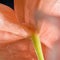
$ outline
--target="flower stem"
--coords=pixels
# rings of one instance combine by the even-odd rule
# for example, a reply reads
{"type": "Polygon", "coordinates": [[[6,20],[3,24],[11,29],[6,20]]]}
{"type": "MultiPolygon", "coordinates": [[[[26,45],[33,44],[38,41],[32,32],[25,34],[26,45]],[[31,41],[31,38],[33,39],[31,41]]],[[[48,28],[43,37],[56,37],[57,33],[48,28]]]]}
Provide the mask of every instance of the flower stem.
{"type": "Polygon", "coordinates": [[[38,35],[36,34],[32,34],[32,39],[35,50],[38,58],[38,60],[44,60],[43,54],[42,51],[40,39],[38,35]]]}

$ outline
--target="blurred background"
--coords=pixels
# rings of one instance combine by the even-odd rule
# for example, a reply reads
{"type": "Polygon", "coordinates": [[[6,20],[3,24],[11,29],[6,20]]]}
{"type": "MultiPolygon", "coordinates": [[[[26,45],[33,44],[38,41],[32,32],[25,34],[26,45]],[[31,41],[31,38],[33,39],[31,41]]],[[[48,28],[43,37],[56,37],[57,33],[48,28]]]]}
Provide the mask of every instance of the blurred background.
{"type": "Polygon", "coordinates": [[[15,0],[0,0],[0,3],[7,5],[13,9],[14,9],[14,2],[13,1],[15,0]]]}

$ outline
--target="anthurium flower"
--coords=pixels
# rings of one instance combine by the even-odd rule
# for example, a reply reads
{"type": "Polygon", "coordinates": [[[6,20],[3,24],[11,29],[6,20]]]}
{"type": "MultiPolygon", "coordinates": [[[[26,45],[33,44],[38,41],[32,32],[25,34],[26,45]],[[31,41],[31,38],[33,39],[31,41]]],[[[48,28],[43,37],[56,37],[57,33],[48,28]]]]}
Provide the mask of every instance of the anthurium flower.
{"type": "MultiPolygon", "coordinates": [[[[57,54],[58,57],[59,55],[57,52],[58,51],[55,51],[56,49],[57,48],[57,50],[59,49],[57,46],[55,49],[55,46],[58,45],[56,46],[60,45],[57,43],[51,50],[51,48],[54,44],[54,42],[56,42],[58,40],[59,36],[59,29],[56,27],[60,25],[59,24],[58,19],[53,16],[52,18],[50,14],[49,17],[47,12],[46,14],[43,10],[42,13],[43,14],[40,14],[41,17],[42,15],[41,19],[38,19],[38,18],[38,16],[37,16],[39,12],[39,10],[42,10],[41,5],[38,4],[40,2],[35,0],[34,1],[36,2],[31,1],[33,0],[28,1],[28,0],[25,1],[21,0],[23,1],[17,0],[19,1],[15,0],[15,13],[14,15],[14,11],[10,8],[6,6],[1,4],[0,6],[1,12],[1,23],[2,21],[1,26],[1,32],[0,30],[1,36],[0,34],[1,38],[0,36],[1,40],[0,39],[1,43],[11,42],[13,41],[17,41],[19,42],[12,43],[4,46],[0,48],[0,57],[2,60],[6,59],[7,60],[21,60],[19,59],[24,60],[37,60],[37,59],[35,52],[36,49],[37,53],[38,59],[42,60],[46,59],[44,60],[50,60],[48,59],[53,60],[55,60],[55,56],[57,59],[56,55],[57,54]],[[42,52],[41,50],[41,46],[39,46],[40,42],[39,44],[40,41],[41,39],[42,44],[41,42],[42,46],[43,54],[40,52],[42,52]],[[33,42],[35,46],[32,46],[33,45],[31,41],[32,40],[33,40],[33,42]],[[36,18],[38,21],[33,18],[37,17],[36,18]],[[39,24],[42,22],[42,25],[39,24]],[[54,55],[53,54],[56,52],[56,54],[54,55]],[[26,5],[24,5],[25,3],[26,1],[26,5]],[[44,53],[44,57],[43,59],[43,55],[44,53]],[[4,7],[5,9],[5,10],[3,9],[4,7]],[[3,20],[4,22],[4,23],[2,22],[3,20]],[[22,26],[23,28],[20,27],[22,26]],[[27,36],[29,35],[30,37],[27,36]],[[39,5],[39,7],[37,6],[39,5]],[[15,15],[16,13],[16,17],[15,15]],[[35,14],[36,14],[37,14],[36,16],[35,14]],[[55,25],[57,24],[57,26],[55,25]],[[29,34],[30,32],[31,34],[29,34]],[[32,34],[32,36],[30,35],[32,34]],[[39,37],[40,35],[40,39],[39,37]],[[30,38],[32,37],[32,39],[30,38]],[[38,46],[38,50],[37,48],[38,46]],[[29,32],[26,32],[27,31],[29,32]],[[35,47],[35,50],[34,48],[35,47]]],[[[46,7],[43,3],[42,5],[46,7]]]]}
{"type": "MultiPolygon", "coordinates": [[[[56,42],[58,40],[59,36],[59,27],[58,29],[59,24],[58,20],[59,20],[56,16],[55,18],[56,14],[55,12],[57,12],[56,6],[55,8],[54,5],[54,3],[52,3],[57,1],[52,0],[54,1],[50,0],[52,1],[44,0],[46,1],[42,0],[40,1],[34,0],[34,3],[32,0],[28,1],[28,0],[23,1],[23,0],[22,1],[20,0],[16,1],[18,0],[14,0],[15,2],[15,10],[17,17],[20,22],[20,24],[28,30],[32,32],[32,30],[35,34],[37,30],[38,31],[39,29],[40,33],[40,38],[44,44],[51,48],[54,44],[54,42],[56,42]],[[54,12],[54,8],[56,9],[54,12]],[[39,24],[43,23],[42,24],[42,25],[39,24]],[[53,8],[52,6],[53,4],[53,8]]],[[[37,42],[36,40],[35,43],[37,42]]]]}
{"type": "MultiPolygon", "coordinates": [[[[15,1],[14,4],[16,5],[14,7],[15,7],[15,13],[16,13],[16,15],[19,21],[20,21],[20,23],[24,27],[24,29],[29,30],[30,33],[33,32],[35,33],[37,29],[37,33],[40,36],[41,40],[44,44],[51,48],[54,43],[54,41],[58,40],[58,33],[59,33],[59,29],[55,26],[59,24],[58,22],[59,19],[55,17],[53,15],[52,16],[49,14],[50,12],[49,13],[44,12],[47,7],[46,7],[47,5],[45,4],[45,2],[48,4],[48,6],[51,6],[46,2],[48,0],[44,1],[44,0],[41,1],[34,0],[34,2],[32,0],[28,1],[28,0],[25,0],[25,1],[22,0],[23,1],[19,0],[17,1],[17,0],[14,0],[15,1]],[[43,9],[43,5],[45,9],[43,9]],[[54,36],[53,39],[52,36],[54,36]],[[50,33],[49,35],[48,33],[50,33]],[[33,26],[31,27],[31,26],[33,26]],[[30,31],[32,31],[30,32],[30,31]],[[49,36],[47,37],[47,36],[49,36]],[[45,5],[46,5],[46,6],[45,5]],[[45,7],[46,7],[46,8],[45,7]],[[30,29],[31,28],[31,29],[30,29]]],[[[49,3],[51,3],[51,4],[54,3],[52,1],[48,1],[49,3]]],[[[46,10],[47,11],[47,10],[46,10]]]]}
{"type": "Polygon", "coordinates": [[[35,0],[35,4],[33,1],[32,3],[32,0],[29,1],[27,0],[24,1],[24,0],[21,1],[21,0],[16,1],[18,0],[14,0],[15,8],[16,15],[19,21],[20,21],[20,25],[26,30],[29,31],[27,32],[32,34],[30,35],[32,39],[35,49],[38,59],[39,60],[44,60],[44,59],[41,47],[40,40],[40,39],[38,35],[38,31],[40,27],[38,26],[39,24],[37,20],[36,18],[35,20],[36,15],[35,14],[37,13],[35,13],[37,9],[37,7],[36,9],[37,3],[39,1],[35,0]],[[33,6],[30,6],[31,5],[33,6]],[[39,27],[39,28],[38,29],[38,27],[39,27]]]}
{"type": "MultiPolygon", "coordinates": [[[[23,29],[21,30],[19,25],[19,21],[16,21],[17,18],[16,17],[14,14],[13,10],[6,6],[2,5],[2,4],[0,4],[0,9],[2,10],[0,12],[1,12],[1,15],[0,16],[1,16],[1,20],[0,20],[1,22],[0,23],[1,24],[1,27],[0,30],[1,30],[1,35],[0,38],[1,40],[0,40],[1,42],[0,43],[12,42],[11,41],[14,41],[18,39],[18,40],[21,39],[23,35],[25,34],[25,36],[24,37],[26,37],[26,36],[28,37],[27,34],[23,29]],[[2,9],[5,8],[5,10],[2,9]],[[23,32],[23,33],[20,32],[23,32]],[[12,20],[14,20],[12,21],[12,20]],[[3,37],[2,36],[3,35],[3,37]],[[2,6],[3,6],[3,7],[2,6]],[[12,16],[11,15],[12,15],[12,16]],[[24,33],[24,34],[23,34],[24,33]]],[[[39,39],[37,35],[34,34],[32,34],[32,38],[34,40],[34,45],[36,45],[35,47],[37,47],[36,50],[38,50],[37,53],[38,54],[38,57],[39,59],[43,60],[42,50],[41,50],[41,47],[37,45],[36,42],[39,44],[41,43],[38,41],[39,39]],[[40,48],[41,53],[40,53],[38,48],[40,48]],[[37,37],[35,38],[35,37],[37,37]],[[39,54],[38,53],[39,53],[39,54]],[[40,54],[40,55],[39,55],[40,54]]]]}
{"type": "MultiPolygon", "coordinates": [[[[14,42],[12,41],[18,40],[22,38],[22,36],[25,37],[27,36],[26,33],[27,34],[24,30],[20,28],[19,24],[19,20],[17,20],[17,19],[13,11],[13,10],[6,6],[2,4],[0,4],[0,35],[1,33],[0,39],[0,43],[1,43],[14,42]],[[3,8],[4,8],[4,9],[3,10],[3,8]],[[23,33],[22,34],[22,32],[23,32],[23,33]],[[24,35],[25,33],[25,36],[24,35]]],[[[33,40],[37,39],[38,41],[38,37],[36,38],[33,37],[37,36],[33,34],[32,40],[33,38],[33,40]]],[[[40,43],[37,41],[36,41],[36,42],[40,43]]],[[[37,45],[36,44],[36,46],[37,46],[37,45]]],[[[38,45],[38,47],[39,47],[39,46],[38,45]]],[[[42,53],[41,52],[41,54],[42,54],[42,53]]],[[[40,58],[41,60],[41,57],[40,58]]]]}

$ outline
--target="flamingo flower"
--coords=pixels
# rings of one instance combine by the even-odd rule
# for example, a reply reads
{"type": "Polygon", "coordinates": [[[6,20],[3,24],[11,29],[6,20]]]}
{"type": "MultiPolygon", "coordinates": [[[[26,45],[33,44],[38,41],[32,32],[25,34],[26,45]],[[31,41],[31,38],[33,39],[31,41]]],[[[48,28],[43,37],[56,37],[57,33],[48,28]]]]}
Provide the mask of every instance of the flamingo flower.
{"type": "MultiPolygon", "coordinates": [[[[1,36],[0,36],[0,43],[2,44],[2,43],[6,43],[9,42],[10,43],[10,42],[16,41],[16,40],[23,39],[28,37],[28,34],[24,31],[25,30],[20,27],[19,20],[17,20],[17,18],[14,13],[12,9],[6,6],[4,6],[3,4],[0,4],[0,34],[1,36]],[[3,7],[2,6],[3,6],[3,7]]],[[[43,59],[43,58],[41,58],[41,57],[44,57],[42,56],[42,50],[41,50],[41,53],[40,52],[38,48],[40,48],[41,49],[40,46],[36,45],[35,43],[37,42],[39,44],[39,41],[38,40],[37,41],[34,41],[34,45],[36,45],[35,47],[37,47],[36,50],[37,51],[37,55],[39,51],[39,54],[41,54],[41,55],[38,55],[40,57],[40,59],[43,59]]],[[[33,34],[32,38],[33,40],[38,39],[38,37],[37,38],[35,38],[35,35],[33,34]]],[[[30,34],[29,35],[30,35],[30,34]]]]}
{"type": "Polygon", "coordinates": [[[10,8],[9,7],[2,4],[0,4],[0,59],[3,60],[59,60],[59,49],[58,51],[59,47],[59,28],[60,24],[59,17],[59,9],[56,7],[60,5],[56,3],[60,2],[59,1],[51,0],[50,1],[46,0],[36,1],[38,0],[29,0],[31,1],[26,0],[22,1],[24,0],[21,1],[21,0],[16,1],[18,0],[14,0],[14,11],[10,8]],[[41,47],[42,45],[42,49],[41,47]]]}

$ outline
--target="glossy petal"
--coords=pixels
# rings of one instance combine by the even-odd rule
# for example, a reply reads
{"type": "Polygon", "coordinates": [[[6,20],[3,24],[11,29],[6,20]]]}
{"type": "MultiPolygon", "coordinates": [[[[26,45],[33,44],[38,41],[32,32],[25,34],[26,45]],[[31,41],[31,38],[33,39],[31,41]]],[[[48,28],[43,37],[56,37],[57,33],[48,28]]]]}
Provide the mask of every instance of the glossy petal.
{"type": "Polygon", "coordinates": [[[14,0],[14,4],[15,10],[17,17],[20,22],[21,26],[22,26],[27,30],[31,32],[29,33],[34,32],[38,30],[38,25],[37,27],[38,21],[36,18],[36,14],[38,3],[40,1],[34,0],[28,0],[30,1],[26,0],[17,0],[19,1],[15,0],[14,0]]]}
{"type": "MultiPolygon", "coordinates": [[[[59,18],[60,14],[60,11],[59,13],[60,7],[59,9],[60,5],[59,3],[60,1],[58,0],[41,0],[39,4],[38,11],[41,13],[42,11],[43,15],[42,19],[43,21],[43,22],[41,26],[42,26],[40,32],[41,32],[40,36],[43,43],[44,42],[46,44],[48,44],[46,45],[52,47],[55,42],[59,40],[60,32],[59,34],[60,30],[59,32],[60,28],[59,25],[60,27],[60,16],[59,18]],[[47,18],[44,18],[45,17],[47,18]]],[[[41,15],[42,15],[42,14],[41,14],[41,15]]]]}
{"type": "Polygon", "coordinates": [[[48,15],[60,16],[60,0],[41,0],[39,6],[39,8],[37,8],[45,13],[50,14],[48,15]]]}
{"type": "MultiPolygon", "coordinates": [[[[40,11],[40,13],[41,13],[41,11],[46,14],[49,15],[49,13],[51,13],[50,11],[55,7],[53,6],[53,8],[51,8],[51,5],[55,5],[53,4],[54,3],[54,0],[48,1],[48,0],[45,0],[45,1],[44,0],[41,0],[41,1],[36,1],[36,0],[34,2],[31,0],[29,1],[28,0],[23,0],[21,1],[21,0],[19,0],[17,1],[17,0],[14,0],[14,3],[15,3],[15,12],[16,12],[18,18],[21,21],[21,23],[26,23],[28,25],[28,23],[30,23],[31,22],[33,24],[32,27],[33,27],[33,25],[34,25],[35,28],[36,26],[39,27],[40,30],[40,37],[42,42],[46,45],[51,48],[54,43],[59,39],[59,26],[60,26],[59,24],[60,21],[58,21],[59,19],[53,18],[51,19],[51,17],[49,18],[48,17],[46,19],[44,17],[42,17],[43,19],[38,19],[38,26],[37,25],[34,25],[34,23],[36,22],[33,17],[34,16],[34,12],[36,12],[36,9],[38,13],[38,15],[42,15],[42,14],[39,14],[39,11],[40,11]],[[38,2],[40,2],[39,4],[38,2]],[[47,8],[47,6],[49,7],[47,8]],[[47,3],[47,2],[49,2],[47,3]],[[21,3],[23,3],[21,4],[21,3]],[[49,10],[49,9],[51,9],[49,10]],[[45,11],[47,11],[45,12],[45,11]],[[29,13],[29,12],[31,12],[29,13]],[[22,17],[24,17],[22,18],[22,17]],[[25,18],[23,19],[23,18],[25,18]],[[52,20],[50,21],[50,20],[52,20]],[[29,22],[29,21],[31,21],[29,22]],[[48,4],[49,3],[49,4],[48,4]],[[38,9],[38,10],[37,9],[38,9]],[[48,13],[47,13],[48,12],[48,13]],[[21,13],[21,14],[20,13],[21,13]],[[41,29],[40,28],[41,28],[41,29]],[[52,37],[53,36],[53,37],[52,37]]],[[[24,25],[28,29],[31,29],[24,25]]],[[[31,30],[33,29],[33,30],[36,30],[37,28],[36,29],[33,28],[31,30]]],[[[51,12],[54,13],[55,10],[51,12]]],[[[31,27],[31,24],[30,24],[31,27]]],[[[54,15],[54,14],[53,14],[54,15]]],[[[40,16],[41,17],[41,16],[40,16]]]]}
{"type": "MultiPolygon", "coordinates": [[[[37,60],[37,56],[36,56],[34,48],[32,42],[28,37],[27,39],[25,39],[12,43],[8,44],[4,44],[2,47],[0,44],[0,59],[5,60],[18,60],[16,59],[21,60],[19,59],[24,60],[37,60]]],[[[59,53],[60,47],[59,49],[60,45],[60,41],[59,41],[52,47],[54,48],[50,49],[43,44],[42,45],[44,55],[45,59],[46,60],[56,60],[56,59],[60,60],[60,51],[59,53]]]]}
{"type": "MultiPolygon", "coordinates": [[[[42,47],[43,47],[43,53],[44,53],[45,60],[60,60],[60,52],[59,51],[60,50],[60,41],[59,40],[60,40],[60,33],[59,32],[60,32],[60,28],[59,28],[60,26],[59,22],[58,25],[52,24],[51,21],[47,20],[44,19],[42,25],[41,24],[40,37],[43,44],[42,44],[42,47]],[[48,49],[53,46],[53,48],[52,49],[48,49]],[[45,47],[48,46],[49,48],[45,47]],[[54,44],[54,43],[56,43],[54,44]],[[44,45],[44,44],[46,44],[44,45]],[[47,45],[45,46],[45,45],[47,45]]],[[[0,57],[2,60],[9,60],[10,59],[10,60],[17,60],[17,59],[20,60],[21,59],[21,60],[37,60],[37,58],[34,49],[33,45],[30,39],[28,38],[26,39],[18,41],[14,43],[13,43],[6,45],[0,47],[0,57]]],[[[53,21],[54,22],[54,21],[53,21]]],[[[1,35],[2,35],[2,34],[1,35]]]]}
{"type": "MultiPolygon", "coordinates": [[[[37,56],[36,56],[34,48],[32,42],[30,38],[26,38],[28,39],[24,39],[10,44],[5,45],[0,47],[0,59],[5,60],[18,60],[16,59],[21,60],[37,60],[37,56]]],[[[43,43],[42,45],[44,52],[44,57],[46,55],[45,53],[46,51],[46,47],[48,49],[43,43]]]]}
{"type": "Polygon", "coordinates": [[[53,24],[52,21],[48,21],[50,20],[46,21],[47,20],[44,21],[43,22],[41,26],[40,34],[39,34],[42,42],[47,46],[51,48],[52,48],[56,41],[57,42],[59,39],[60,34],[59,36],[60,33],[58,32],[60,32],[59,29],[59,27],[58,26],[60,26],[60,25],[58,22],[59,25],[57,26],[58,25],[53,24]]]}
{"type": "Polygon", "coordinates": [[[16,17],[13,10],[7,6],[6,6],[2,4],[0,4],[0,42],[1,44],[3,40],[3,42],[6,41],[4,42],[11,41],[9,42],[16,40],[24,38],[28,35],[27,34],[24,30],[25,29],[23,29],[19,26],[19,22],[16,17]]]}

